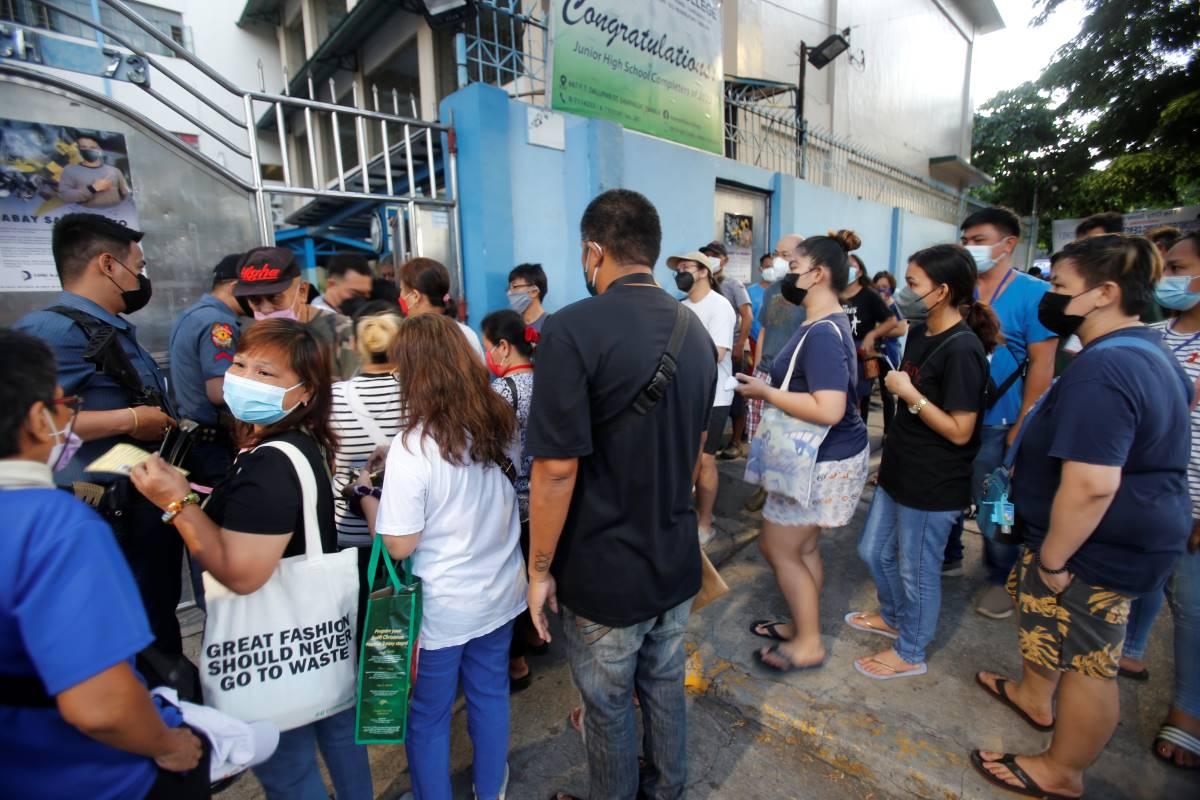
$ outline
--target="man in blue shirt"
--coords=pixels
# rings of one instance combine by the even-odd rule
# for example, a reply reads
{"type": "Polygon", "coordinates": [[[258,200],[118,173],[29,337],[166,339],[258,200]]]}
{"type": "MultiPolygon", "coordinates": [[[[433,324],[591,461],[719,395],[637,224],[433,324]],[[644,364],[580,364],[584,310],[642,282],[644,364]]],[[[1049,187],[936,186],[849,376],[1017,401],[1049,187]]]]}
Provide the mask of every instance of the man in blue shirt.
{"type": "MultiPolygon", "coordinates": [[[[976,295],[996,313],[1005,342],[991,355],[989,402],[996,401],[984,414],[980,449],[973,466],[973,495],[977,504],[984,478],[1003,463],[1005,452],[1014,439],[1027,412],[1052,383],[1058,338],[1038,320],[1038,306],[1050,284],[1015,269],[1011,259],[1021,236],[1019,217],[1008,208],[990,207],[971,214],[962,222],[962,244],[971,252],[979,272],[976,295]]],[[[1011,615],[1014,606],[1003,586],[1018,556],[1018,546],[1001,544],[984,539],[984,554],[989,586],[976,601],[976,612],[1000,620],[1011,615]]],[[[943,575],[962,575],[961,521],[951,532],[945,552],[943,575]]]]}
{"type": "Polygon", "coordinates": [[[75,422],[75,433],[85,442],[76,455],[56,476],[60,484],[86,480],[105,489],[109,521],[116,524],[118,540],[138,584],[158,649],[174,657],[183,653],[176,611],[181,589],[182,542],[176,533],[160,524],[160,512],[133,489],[126,479],[110,474],[86,474],[83,467],[121,441],[154,449],[174,423],[174,410],[161,369],[137,341],[135,327],[121,314],[132,314],[149,303],[151,286],[140,241],[144,234],[98,214],[67,214],[55,223],[51,241],[56,267],[64,289],[51,307],[24,316],[14,327],[49,343],[58,366],[58,382],[66,393],[82,397],[82,408],[75,422]],[[92,354],[87,351],[94,338],[111,337],[119,346],[92,354]]]}
{"type": "Polygon", "coordinates": [[[189,795],[181,792],[183,778],[162,774],[156,766],[173,773],[195,770],[192,779],[207,782],[207,765],[201,765],[201,742],[186,728],[167,728],[133,665],[133,656],[153,640],[134,582],[105,522],[87,506],[55,487],[51,468],[67,439],[78,397],[65,397],[56,383],[54,356],[43,342],[21,333],[0,329],[0,516],[6,523],[0,540],[0,754],[0,786],[5,797],[128,799],[189,795]]]}
{"type": "Polygon", "coordinates": [[[224,257],[214,268],[212,289],[180,315],[170,332],[169,347],[173,395],[181,417],[201,423],[187,461],[193,480],[209,487],[226,474],[232,462],[232,445],[227,427],[221,423],[220,414],[224,410],[223,385],[225,372],[232,363],[240,333],[238,315],[240,307],[232,292],[238,277],[237,269],[243,254],[232,254],[224,257]]]}

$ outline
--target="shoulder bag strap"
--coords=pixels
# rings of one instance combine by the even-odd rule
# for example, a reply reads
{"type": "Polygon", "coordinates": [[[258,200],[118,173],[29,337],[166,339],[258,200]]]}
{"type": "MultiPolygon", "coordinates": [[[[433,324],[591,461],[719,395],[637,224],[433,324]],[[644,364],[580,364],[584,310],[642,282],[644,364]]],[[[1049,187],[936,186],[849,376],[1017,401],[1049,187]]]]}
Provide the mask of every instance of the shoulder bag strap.
{"type": "Polygon", "coordinates": [[[322,544],[317,510],[318,502],[318,492],[316,480],[310,462],[296,446],[287,442],[273,441],[257,446],[255,450],[265,447],[273,448],[282,452],[290,461],[301,487],[305,533],[305,558],[310,561],[322,559],[325,555],[322,544]]]}
{"type": "Polygon", "coordinates": [[[692,314],[682,303],[677,303],[675,320],[667,346],[660,358],[654,374],[649,382],[638,394],[629,407],[607,422],[599,426],[597,430],[606,433],[612,432],[635,418],[647,416],[663,395],[674,377],[678,366],[678,357],[683,344],[692,314]]]}
{"type": "MultiPolygon", "coordinates": [[[[788,369],[780,388],[784,391],[788,391],[794,371],[797,357],[802,349],[808,334],[818,325],[822,323],[827,323],[833,326],[839,337],[842,338],[842,333],[839,327],[831,320],[827,318],[823,318],[812,323],[801,337],[791,356],[788,369]]],[[[856,382],[856,376],[852,375],[851,380],[856,382]]]]}
{"type": "Polygon", "coordinates": [[[511,404],[515,414],[519,414],[519,399],[518,388],[515,380],[510,377],[504,377],[503,379],[512,396],[511,404]]]}
{"type": "Polygon", "coordinates": [[[389,443],[389,439],[373,418],[362,399],[358,395],[352,379],[343,382],[344,395],[348,407],[364,431],[372,440],[376,446],[384,446],[389,443]]]}

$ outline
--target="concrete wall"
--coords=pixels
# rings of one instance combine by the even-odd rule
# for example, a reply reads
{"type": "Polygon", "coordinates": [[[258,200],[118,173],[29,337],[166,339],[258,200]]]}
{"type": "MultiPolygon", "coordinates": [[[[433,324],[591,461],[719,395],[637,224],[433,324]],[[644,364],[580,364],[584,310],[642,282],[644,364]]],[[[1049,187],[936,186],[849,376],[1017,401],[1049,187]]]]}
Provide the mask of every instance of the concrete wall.
{"type": "Polygon", "coordinates": [[[614,123],[562,114],[565,150],[528,144],[527,116],[530,107],[485,84],[473,84],[443,100],[441,118],[454,120],[459,151],[459,181],[465,287],[471,323],[475,326],[488,311],[506,306],[507,273],[517,262],[540,262],[548,275],[547,307],[552,311],[586,296],[580,261],[579,221],[588,202],[598,193],[619,186],[644,193],[657,207],[663,228],[663,254],[655,268],[660,283],[671,286],[664,259],[675,249],[691,249],[713,237],[714,191],[718,182],[731,183],[771,195],[770,243],[785,233],[822,234],[829,229],[853,228],[865,242],[859,253],[871,271],[903,268],[903,258],[922,246],[958,238],[955,227],[727,159],[622,129],[614,123]]]}

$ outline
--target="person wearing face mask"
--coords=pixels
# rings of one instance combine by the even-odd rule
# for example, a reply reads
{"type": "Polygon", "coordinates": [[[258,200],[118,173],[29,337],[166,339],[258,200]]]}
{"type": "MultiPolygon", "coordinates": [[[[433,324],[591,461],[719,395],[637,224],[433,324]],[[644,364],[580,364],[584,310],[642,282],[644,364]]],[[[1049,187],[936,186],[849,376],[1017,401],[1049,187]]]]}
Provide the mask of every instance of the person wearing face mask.
{"type": "MultiPolygon", "coordinates": [[[[540,334],[514,310],[500,310],[487,315],[481,322],[487,365],[493,376],[491,388],[508,402],[516,417],[520,457],[514,464],[516,468],[514,484],[517,494],[521,525],[521,547],[526,566],[529,558],[529,483],[533,460],[526,447],[528,424],[534,386],[534,353],[540,334]]],[[[526,655],[544,655],[548,650],[548,644],[542,640],[533,626],[532,620],[527,610],[516,619],[510,651],[509,676],[513,693],[521,691],[532,685],[532,673],[526,655]]]]}
{"type": "MultiPolygon", "coordinates": [[[[1009,209],[992,206],[969,215],[961,225],[961,242],[974,258],[979,275],[975,297],[992,308],[999,320],[1004,342],[991,356],[989,388],[985,408],[980,449],[973,464],[973,503],[977,504],[981,496],[983,479],[1002,463],[1007,449],[1019,432],[1021,421],[1037,399],[1048,389],[1053,378],[1058,338],[1038,318],[1037,307],[1050,285],[1014,268],[1012,257],[1021,233],[1019,217],[1009,209]]],[[[1017,546],[985,539],[983,550],[988,587],[975,600],[975,611],[986,617],[999,620],[1012,615],[1013,607],[1003,586],[1017,556],[1017,546]]],[[[963,575],[962,521],[951,532],[944,555],[943,576],[963,575]]],[[[907,313],[921,314],[911,303],[907,313]]]]}
{"type": "Polygon", "coordinates": [[[351,316],[353,312],[353,306],[369,299],[373,289],[373,273],[366,258],[356,254],[339,254],[332,257],[326,267],[326,291],[312,301],[311,305],[323,311],[351,316]]]}
{"type": "Polygon", "coordinates": [[[718,369],[712,341],[694,315],[654,282],[662,235],[658,212],[645,196],[627,189],[611,189],[591,200],[580,221],[581,269],[590,297],[559,310],[544,326],[537,353],[538,373],[529,420],[527,451],[533,458],[530,491],[529,611],[542,639],[551,640],[547,612],[562,613],[562,633],[574,681],[581,693],[591,798],[634,798],[643,787],[658,797],[682,798],[688,785],[684,637],[692,600],[701,587],[701,556],[691,492],[713,404],[718,369]],[[633,697],[636,685],[648,734],[642,739],[636,736],[633,697]],[[643,745],[644,769],[639,768],[639,741],[643,745]]]}
{"type": "Polygon", "coordinates": [[[525,324],[539,333],[549,314],[545,310],[543,305],[548,292],[547,278],[541,264],[526,263],[519,265],[509,272],[507,298],[511,309],[521,315],[525,324]]]}
{"type": "Polygon", "coordinates": [[[1024,666],[1018,681],[988,671],[976,674],[980,687],[1039,731],[1054,729],[1048,750],[1031,756],[974,750],[971,762],[989,782],[1034,796],[1078,797],[1085,793],[1084,772],[1099,756],[1117,726],[1119,716],[1118,661],[1133,598],[1160,590],[1186,549],[1193,526],[1187,479],[1189,456],[1189,408],[1195,401],[1195,385],[1164,346],[1162,334],[1141,324],[1139,318],[1163,273],[1161,258],[1149,240],[1112,233],[1067,244],[1052,269],[1052,290],[1041,299],[1038,312],[1041,323],[1060,337],[1078,335],[1084,348],[1026,419],[1013,464],[1011,495],[1022,552],[1007,585],[1019,607],[1019,644],[1024,666]]]}
{"type": "Polygon", "coordinates": [[[820,636],[820,596],[824,575],[819,543],[820,530],[844,526],[851,520],[867,476],[870,452],[866,426],[858,412],[853,390],[857,377],[856,348],[839,296],[845,290],[849,275],[848,252],[859,243],[853,231],[840,231],[837,235],[809,237],[792,250],[789,273],[782,281],[783,298],[806,307],[807,318],[770,365],[771,383],[739,373],[739,393],[764,400],[786,415],[825,429],[811,471],[811,495],[806,503],[777,492],[767,492],[759,547],[771,565],[791,615],[791,620],[761,620],[751,623],[751,633],[774,642],[755,653],[762,666],[780,672],[821,667],[828,654],[820,636]]]}
{"type": "MultiPolygon", "coordinates": [[[[284,443],[297,449],[316,479],[316,516],[323,553],[338,552],[333,492],[329,471],[338,443],[330,422],[333,383],[324,350],[313,331],[295,319],[265,319],[250,327],[241,337],[233,364],[225,374],[224,400],[237,421],[235,443],[241,449],[226,478],[217,485],[202,509],[186,478],[156,455],[130,472],[135,486],[161,510],[180,538],[210,576],[236,595],[251,595],[272,579],[280,560],[306,554],[304,495],[295,465],[282,450],[262,444],[284,443]]],[[[315,722],[282,732],[274,756],[253,768],[269,800],[328,797],[317,761],[318,745],[339,800],[370,800],[374,797],[366,748],[354,743],[355,710],[353,706],[315,722]]],[[[329,583],[315,584],[314,592],[329,583]]]]}
{"type": "MultiPolygon", "coordinates": [[[[1186,553],[1181,556],[1163,591],[1153,591],[1133,601],[1120,663],[1119,676],[1142,682],[1150,678],[1144,659],[1152,626],[1165,598],[1172,610],[1174,642],[1174,698],[1166,718],[1155,737],[1154,752],[1161,760],[1186,769],[1200,768],[1200,624],[1200,502],[1200,405],[1193,404],[1190,412],[1192,445],[1188,465],[1188,483],[1192,521],[1186,553]]],[[[1152,326],[1163,334],[1163,342],[1192,382],[1200,386],[1200,234],[1194,231],[1181,237],[1167,252],[1164,273],[1154,289],[1158,304],[1177,313],[1175,319],[1152,326]]]]}
{"type": "Polygon", "coordinates": [[[57,385],[54,355],[41,339],[0,328],[0,515],[5,523],[0,541],[0,717],[0,783],[8,797],[152,798],[156,799],[208,797],[208,760],[200,741],[188,728],[166,726],[134,665],[134,657],[153,639],[133,578],[103,519],[82,502],[55,488],[53,469],[77,420],[80,397],[65,395],[57,385]]]}
{"type": "Polygon", "coordinates": [[[859,351],[858,366],[859,373],[856,389],[860,414],[865,422],[869,415],[871,393],[876,372],[881,374],[887,370],[880,367],[878,353],[881,343],[895,334],[902,324],[874,288],[872,281],[856,256],[851,255],[849,261],[849,282],[841,297],[843,309],[850,321],[852,334],[859,351]],[[872,369],[871,378],[867,378],[867,368],[872,369]]]}
{"type": "MultiPolygon", "coordinates": [[[[727,300],[735,312],[737,319],[735,338],[731,352],[732,364],[735,371],[743,371],[754,317],[753,305],[746,286],[739,280],[724,273],[724,267],[729,261],[727,248],[719,241],[715,240],[698,249],[700,253],[707,256],[715,281],[714,286],[727,300]]],[[[740,395],[734,394],[730,410],[730,418],[734,421],[733,434],[728,446],[718,453],[719,459],[728,460],[747,457],[749,444],[744,440],[747,414],[746,401],[740,395]]]]}
{"type": "Polygon", "coordinates": [[[867,565],[876,584],[880,608],[876,613],[850,612],[844,619],[852,628],[895,640],[895,646],[855,661],[855,670],[876,681],[926,674],[926,650],[937,630],[941,600],[940,565],[947,535],[970,496],[970,467],[979,445],[979,426],[988,371],[987,355],[999,344],[999,323],[987,305],[972,300],[977,272],[972,258],[960,245],[942,244],[919,251],[909,258],[905,285],[928,307],[927,322],[914,324],[898,369],[887,372],[886,383],[908,411],[899,415],[884,443],[878,484],[858,546],[859,555],[867,565]]]}
{"type": "Polygon", "coordinates": [[[696,487],[699,534],[701,545],[707,544],[713,536],[713,510],[719,487],[719,474],[716,460],[734,397],[734,390],[728,383],[733,374],[732,355],[737,319],[729,305],[716,289],[715,280],[708,259],[697,251],[667,258],[667,267],[675,271],[675,282],[678,289],[687,295],[681,302],[695,313],[715,345],[718,368],[716,390],[696,487]]]}
{"type": "Polygon", "coordinates": [[[400,303],[407,317],[413,317],[429,314],[439,314],[447,316],[454,320],[473,350],[484,360],[485,355],[478,336],[469,326],[457,321],[457,303],[450,294],[450,278],[448,270],[439,262],[430,258],[418,257],[405,262],[399,269],[399,278],[401,294],[400,303]]]}
{"type": "Polygon", "coordinates": [[[123,172],[115,166],[105,164],[103,151],[95,137],[81,136],[75,141],[80,157],[80,163],[67,165],[63,170],[58,183],[58,197],[65,202],[89,209],[104,209],[118,205],[132,193],[123,172]]]}
{"type": "MultiPolygon", "coordinates": [[[[769,276],[774,282],[764,290],[761,305],[756,316],[761,328],[753,366],[753,376],[765,382],[770,383],[770,367],[780,351],[804,321],[806,313],[804,306],[790,302],[782,296],[782,279],[788,274],[790,267],[789,259],[793,257],[803,237],[797,234],[788,234],[780,239],[770,257],[769,276]]],[[[760,398],[747,397],[746,431],[748,442],[753,440],[761,419],[764,401],[760,398]]],[[[761,510],[766,499],[766,491],[759,486],[747,501],[745,507],[747,511],[754,512],[761,510]]]]}
{"type": "Polygon", "coordinates": [[[262,247],[247,251],[238,267],[238,280],[233,290],[233,295],[247,304],[256,321],[268,319],[288,319],[302,322],[312,331],[327,353],[335,380],[347,380],[357,373],[361,363],[354,343],[353,321],[341,314],[325,310],[307,302],[311,285],[302,278],[299,264],[290,248],[262,247]]]}
{"type": "MultiPolygon", "coordinates": [[[[884,437],[888,433],[896,411],[895,399],[885,384],[886,373],[891,367],[899,364],[901,357],[900,341],[908,332],[908,324],[899,310],[894,300],[897,287],[895,276],[886,271],[878,271],[872,279],[873,284],[899,324],[891,333],[881,341],[880,350],[886,361],[885,369],[881,370],[879,378],[879,387],[884,419],[884,437]]],[[[851,257],[859,263],[860,269],[866,269],[855,255],[851,257]]]]}
{"type": "Polygon", "coordinates": [[[182,658],[182,642],[175,610],[180,597],[182,548],[161,525],[155,507],[130,487],[127,479],[112,474],[84,472],[84,467],[119,443],[131,443],[154,450],[178,417],[163,374],[148,352],[138,343],[135,326],[123,315],[136,313],[150,301],[152,288],[140,242],[144,235],[99,214],[68,214],[56,221],[51,240],[56,267],[64,290],[49,308],[26,315],[14,327],[48,342],[56,357],[58,382],[66,393],[83,398],[73,432],[84,442],[72,458],[59,464],[56,480],[63,485],[84,481],[105,494],[100,508],[110,522],[138,584],[159,652],[171,658],[182,658]],[[84,357],[89,345],[98,347],[96,359],[84,357]]]}

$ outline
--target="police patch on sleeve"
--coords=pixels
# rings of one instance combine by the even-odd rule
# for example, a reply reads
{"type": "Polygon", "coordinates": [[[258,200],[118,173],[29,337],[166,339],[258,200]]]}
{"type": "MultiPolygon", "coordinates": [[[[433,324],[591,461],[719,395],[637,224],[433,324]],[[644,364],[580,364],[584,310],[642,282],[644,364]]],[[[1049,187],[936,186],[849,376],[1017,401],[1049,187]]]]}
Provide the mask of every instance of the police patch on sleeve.
{"type": "Polygon", "coordinates": [[[228,323],[214,323],[210,330],[210,335],[213,345],[221,349],[232,349],[234,344],[234,336],[232,326],[228,323]]]}

